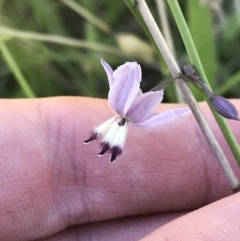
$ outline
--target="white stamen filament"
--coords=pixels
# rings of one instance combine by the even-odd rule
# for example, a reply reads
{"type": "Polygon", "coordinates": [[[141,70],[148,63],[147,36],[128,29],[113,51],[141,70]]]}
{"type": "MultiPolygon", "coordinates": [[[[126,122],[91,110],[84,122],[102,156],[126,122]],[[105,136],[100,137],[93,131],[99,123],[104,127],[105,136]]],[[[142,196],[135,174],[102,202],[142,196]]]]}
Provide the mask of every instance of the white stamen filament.
{"type": "Polygon", "coordinates": [[[128,130],[127,126],[126,125],[122,126],[119,126],[118,121],[115,121],[110,127],[106,134],[103,138],[103,142],[108,143],[110,147],[117,146],[121,147],[122,149],[125,143],[126,137],[128,130]]]}
{"type": "Polygon", "coordinates": [[[119,123],[115,121],[110,127],[105,136],[103,136],[103,141],[104,143],[108,143],[111,148],[114,144],[113,141],[116,133],[117,131],[120,127],[118,124],[119,123]]]}
{"type": "Polygon", "coordinates": [[[99,135],[103,136],[107,133],[111,126],[116,120],[116,117],[118,116],[116,116],[112,117],[111,119],[109,119],[101,124],[102,125],[97,126],[94,128],[94,132],[98,133],[99,135]]]}
{"type": "Polygon", "coordinates": [[[128,130],[128,128],[126,124],[124,126],[120,126],[120,127],[115,134],[114,138],[112,142],[113,142],[113,146],[118,146],[123,149],[125,143],[128,130]]]}

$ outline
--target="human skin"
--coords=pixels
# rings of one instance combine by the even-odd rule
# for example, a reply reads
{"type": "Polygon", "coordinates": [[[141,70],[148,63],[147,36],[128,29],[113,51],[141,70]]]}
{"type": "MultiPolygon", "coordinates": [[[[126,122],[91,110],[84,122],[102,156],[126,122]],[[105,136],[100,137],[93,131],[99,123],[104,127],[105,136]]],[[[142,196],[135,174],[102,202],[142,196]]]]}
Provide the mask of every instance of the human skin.
{"type": "MultiPolygon", "coordinates": [[[[198,126],[194,118],[190,116],[180,124],[164,130],[151,132],[131,126],[123,152],[114,163],[110,163],[107,156],[101,166],[101,173],[96,173],[99,161],[99,142],[95,141],[86,146],[82,142],[89,137],[89,133],[93,127],[112,117],[114,113],[105,100],[76,97],[60,97],[28,100],[0,100],[0,240],[6,241],[15,240],[23,241],[32,240],[57,241],[92,240],[116,241],[141,239],[145,241],[166,240],[240,240],[240,194],[233,195],[226,179],[198,126]]],[[[224,151],[236,175],[240,178],[240,171],[227,145],[206,104],[202,102],[201,107],[213,131],[224,151]]],[[[228,121],[239,142],[240,140],[239,121],[228,121]]],[[[185,106],[177,104],[160,104],[158,112],[185,106]]],[[[231,101],[240,109],[240,100],[231,101]]]]}

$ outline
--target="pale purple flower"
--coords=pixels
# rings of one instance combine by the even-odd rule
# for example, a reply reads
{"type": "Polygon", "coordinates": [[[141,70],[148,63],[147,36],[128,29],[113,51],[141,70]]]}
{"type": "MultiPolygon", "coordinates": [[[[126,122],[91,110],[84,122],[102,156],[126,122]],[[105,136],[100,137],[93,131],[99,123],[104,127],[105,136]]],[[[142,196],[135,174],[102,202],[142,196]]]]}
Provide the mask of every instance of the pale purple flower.
{"type": "Polygon", "coordinates": [[[170,110],[162,113],[153,113],[154,110],[163,99],[163,90],[155,91],[151,91],[143,94],[140,88],[141,77],[141,70],[140,65],[135,62],[127,62],[116,69],[115,72],[102,58],[101,63],[107,73],[110,88],[108,96],[108,101],[110,105],[118,114],[100,125],[95,127],[91,133],[90,138],[83,142],[86,144],[98,138],[101,138],[101,144],[102,149],[98,155],[101,156],[107,152],[111,153],[110,161],[113,162],[122,152],[125,142],[128,130],[128,124],[129,124],[151,130],[159,130],[173,125],[178,123],[192,112],[187,108],[182,108],[170,110]]]}

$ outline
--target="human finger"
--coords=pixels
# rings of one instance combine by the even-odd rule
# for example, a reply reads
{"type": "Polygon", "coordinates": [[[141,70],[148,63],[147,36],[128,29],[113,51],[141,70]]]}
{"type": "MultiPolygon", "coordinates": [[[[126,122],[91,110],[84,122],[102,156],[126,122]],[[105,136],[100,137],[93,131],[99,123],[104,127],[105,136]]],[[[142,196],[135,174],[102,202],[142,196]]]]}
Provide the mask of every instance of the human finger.
{"type": "MultiPolygon", "coordinates": [[[[164,130],[160,132],[139,131],[133,127],[130,131],[124,152],[113,164],[105,162],[99,175],[95,173],[98,163],[97,152],[98,144],[94,143],[86,146],[82,144],[87,134],[92,128],[113,115],[105,100],[97,100],[85,98],[50,98],[34,100],[2,100],[0,108],[1,124],[0,140],[1,154],[1,168],[0,179],[2,183],[0,206],[0,237],[4,240],[15,240],[16,235],[22,240],[38,238],[55,233],[71,225],[82,223],[104,220],[131,215],[158,212],[192,210],[212,201],[227,195],[231,192],[227,182],[211,152],[194,119],[191,117],[181,124],[168,130],[164,130]]],[[[211,124],[233,165],[234,161],[227,148],[217,127],[207,111],[206,106],[202,106],[211,124]]],[[[161,105],[161,111],[178,107],[180,105],[161,105]]],[[[231,122],[233,130],[238,134],[236,124],[231,122]]]]}
{"type": "Polygon", "coordinates": [[[240,225],[239,227],[240,219],[239,203],[240,201],[240,194],[236,194],[229,197],[223,199],[214,203],[208,205],[200,209],[179,218],[163,226],[141,240],[142,241],[174,240],[184,241],[189,240],[219,240],[223,241],[234,240],[239,240],[240,232],[240,225]]]}
{"type": "Polygon", "coordinates": [[[76,225],[68,228],[58,233],[42,239],[36,240],[37,241],[75,241],[79,240],[84,241],[90,240],[107,241],[111,241],[113,240],[118,241],[122,241],[127,240],[136,241],[146,236],[154,231],[158,228],[167,223],[185,214],[178,212],[180,213],[161,214],[143,215],[126,217],[117,219],[98,222],[91,223],[87,223],[82,225],[76,225]]]}

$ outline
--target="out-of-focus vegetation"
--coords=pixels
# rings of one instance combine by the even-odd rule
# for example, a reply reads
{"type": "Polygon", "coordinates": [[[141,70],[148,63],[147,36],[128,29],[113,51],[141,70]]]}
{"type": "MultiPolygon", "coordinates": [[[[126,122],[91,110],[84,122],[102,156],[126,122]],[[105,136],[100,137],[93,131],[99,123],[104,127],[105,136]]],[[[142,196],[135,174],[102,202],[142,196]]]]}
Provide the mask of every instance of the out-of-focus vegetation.
{"type": "MultiPolygon", "coordinates": [[[[141,84],[143,91],[147,91],[155,86],[160,81],[167,80],[170,76],[169,72],[162,60],[158,58],[144,33],[123,1],[103,0],[96,1],[82,0],[24,0],[20,1],[8,0],[0,0],[0,45],[2,53],[0,60],[0,98],[15,98],[31,96],[43,97],[47,96],[68,95],[103,97],[107,97],[108,89],[108,83],[106,75],[100,63],[102,57],[114,68],[128,61],[137,61],[142,65],[143,79],[141,84]]],[[[205,1],[195,0],[187,1],[179,0],[180,4],[185,16],[203,65],[214,92],[230,98],[240,98],[240,14],[239,9],[236,5],[239,1],[219,1],[213,0],[205,1]]],[[[175,23],[168,6],[165,6],[178,63],[182,66],[189,63],[184,47],[175,23]]],[[[146,0],[157,22],[161,26],[156,0],[146,0]]],[[[173,87],[169,86],[165,92],[167,97],[165,101],[171,102],[176,100],[173,87]]],[[[202,99],[201,94],[197,93],[198,100],[202,99]]]]}

